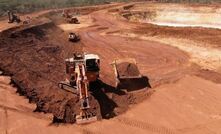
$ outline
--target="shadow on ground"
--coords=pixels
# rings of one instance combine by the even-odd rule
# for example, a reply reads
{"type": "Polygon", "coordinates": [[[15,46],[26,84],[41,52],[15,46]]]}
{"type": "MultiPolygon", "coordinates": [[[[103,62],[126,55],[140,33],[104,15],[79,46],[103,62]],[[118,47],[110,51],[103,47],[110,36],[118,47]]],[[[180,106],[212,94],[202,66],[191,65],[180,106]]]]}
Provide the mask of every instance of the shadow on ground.
{"type": "Polygon", "coordinates": [[[129,105],[131,101],[130,99],[134,99],[130,97],[132,96],[137,96],[131,91],[137,91],[142,89],[146,89],[147,91],[150,87],[151,88],[148,78],[144,76],[144,77],[137,79],[127,80],[128,83],[126,84],[127,90],[127,91],[112,86],[107,84],[100,80],[97,82],[91,83],[90,85],[90,89],[95,99],[97,99],[98,102],[100,106],[100,110],[102,117],[102,118],[107,119],[115,117],[117,114],[116,109],[117,109],[121,111],[126,111],[129,107],[129,105]]]}

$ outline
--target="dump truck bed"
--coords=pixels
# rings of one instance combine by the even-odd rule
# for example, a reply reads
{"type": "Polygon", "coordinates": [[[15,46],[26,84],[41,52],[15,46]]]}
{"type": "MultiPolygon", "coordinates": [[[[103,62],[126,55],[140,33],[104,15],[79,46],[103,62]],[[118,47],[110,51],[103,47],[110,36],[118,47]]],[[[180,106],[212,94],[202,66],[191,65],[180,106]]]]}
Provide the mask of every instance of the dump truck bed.
{"type": "Polygon", "coordinates": [[[135,60],[136,59],[126,58],[128,59],[123,59],[115,60],[113,64],[115,72],[116,77],[119,79],[125,79],[140,78],[142,77],[137,66],[137,64],[135,60]]]}

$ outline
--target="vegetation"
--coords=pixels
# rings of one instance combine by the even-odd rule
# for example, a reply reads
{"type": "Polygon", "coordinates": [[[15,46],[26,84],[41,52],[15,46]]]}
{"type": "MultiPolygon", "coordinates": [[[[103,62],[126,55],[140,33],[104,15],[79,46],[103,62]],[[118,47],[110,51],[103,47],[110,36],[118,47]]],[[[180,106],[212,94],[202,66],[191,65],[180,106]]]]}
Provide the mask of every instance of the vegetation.
{"type": "Polygon", "coordinates": [[[22,13],[26,13],[36,11],[43,9],[59,8],[64,7],[78,6],[82,6],[98,4],[103,4],[107,2],[111,2],[116,1],[114,2],[119,1],[117,2],[128,1],[126,0],[0,0],[0,16],[6,15],[5,14],[7,10],[15,10],[18,12],[22,13]]]}
{"type": "MultiPolygon", "coordinates": [[[[0,16],[1,16],[5,15],[7,10],[15,10],[21,13],[24,13],[31,12],[43,9],[56,8],[66,7],[77,6],[81,6],[98,4],[102,4],[107,2],[126,1],[131,1],[129,0],[0,0],[0,16]]],[[[158,0],[156,1],[163,2],[175,2],[179,3],[181,2],[200,3],[206,3],[217,2],[221,2],[221,0],[158,0]]]]}
{"type": "Polygon", "coordinates": [[[166,2],[170,3],[168,2],[173,3],[203,3],[207,4],[214,3],[221,3],[221,0],[157,0],[160,2],[166,2]]]}

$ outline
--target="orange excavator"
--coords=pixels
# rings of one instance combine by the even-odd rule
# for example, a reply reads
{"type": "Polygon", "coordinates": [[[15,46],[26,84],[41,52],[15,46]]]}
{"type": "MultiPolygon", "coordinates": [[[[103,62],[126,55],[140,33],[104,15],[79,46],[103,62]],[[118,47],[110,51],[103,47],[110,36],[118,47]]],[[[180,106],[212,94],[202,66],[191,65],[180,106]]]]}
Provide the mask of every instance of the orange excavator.
{"type": "Polygon", "coordinates": [[[89,123],[95,121],[97,121],[97,118],[95,114],[90,112],[89,94],[88,92],[89,90],[89,83],[97,80],[99,76],[100,64],[100,60],[98,56],[93,54],[74,54],[73,58],[66,59],[66,72],[67,76],[66,80],[59,83],[58,86],[62,89],[75,94],[79,95],[80,104],[80,108],[81,112],[76,116],[76,123],[78,124],[82,124],[89,123]]]}
{"type": "Polygon", "coordinates": [[[9,19],[8,23],[14,23],[15,22],[20,23],[21,21],[20,17],[13,12],[14,11],[10,11],[6,12],[8,13],[8,21],[9,19]]]}

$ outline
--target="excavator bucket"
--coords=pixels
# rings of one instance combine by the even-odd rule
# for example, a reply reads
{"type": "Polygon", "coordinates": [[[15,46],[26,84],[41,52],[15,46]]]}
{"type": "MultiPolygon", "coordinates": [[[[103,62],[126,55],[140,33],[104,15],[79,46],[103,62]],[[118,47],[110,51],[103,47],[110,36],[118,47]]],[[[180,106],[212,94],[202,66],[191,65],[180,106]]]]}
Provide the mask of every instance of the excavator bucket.
{"type": "Polygon", "coordinates": [[[76,123],[79,124],[86,124],[91,123],[97,121],[97,117],[94,115],[88,115],[84,116],[78,115],[76,117],[76,123]]]}
{"type": "Polygon", "coordinates": [[[126,58],[128,59],[120,59],[116,60],[112,63],[115,74],[116,80],[116,87],[119,89],[125,89],[132,90],[139,89],[145,87],[147,82],[145,80],[143,76],[141,75],[139,70],[137,66],[136,60],[131,58],[126,58]]]}
{"type": "Polygon", "coordinates": [[[20,17],[11,11],[6,12],[8,13],[8,19],[9,19],[8,23],[12,23],[15,22],[20,23],[21,21],[20,17]]]}

